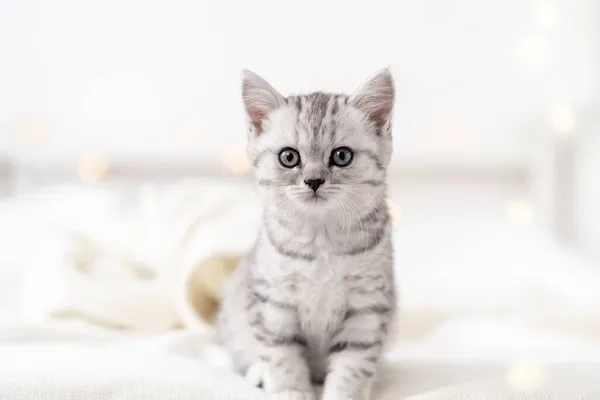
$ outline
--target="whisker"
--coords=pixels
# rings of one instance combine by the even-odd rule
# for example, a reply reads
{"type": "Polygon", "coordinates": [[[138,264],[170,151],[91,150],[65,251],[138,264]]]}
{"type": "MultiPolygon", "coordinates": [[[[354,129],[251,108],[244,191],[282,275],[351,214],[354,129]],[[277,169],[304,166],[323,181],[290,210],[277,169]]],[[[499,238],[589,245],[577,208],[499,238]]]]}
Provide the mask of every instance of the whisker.
{"type": "Polygon", "coordinates": [[[282,187],[291,186],[294,184],[293,183],[276,179],[268,179],[264,178],[258,180],[258,184],[259,186],[268,187],[270,186],[275,187],[282,187]]]}

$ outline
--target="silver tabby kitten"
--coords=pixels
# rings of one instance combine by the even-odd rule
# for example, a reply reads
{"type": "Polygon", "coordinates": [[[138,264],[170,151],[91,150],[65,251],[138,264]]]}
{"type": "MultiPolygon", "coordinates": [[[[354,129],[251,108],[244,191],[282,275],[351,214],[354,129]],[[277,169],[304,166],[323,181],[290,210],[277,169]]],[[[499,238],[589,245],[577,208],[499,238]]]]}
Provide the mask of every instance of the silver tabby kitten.
{"type": "Polygon", "coordinates": [[[249,120],[249,152],[264,205],[262,226],[254,248],[228,281],[217,325],[219,339],[232,355],[237,369],[270,393],[295,393],[306,399],[314,398],[312,383],[323,383],[323,399],[328,400],[368,399],[377,364],[393,318],[396,304],[389,214],[386,204],[386,171],[392,151],[391,116],[394,100],[394,85],[390,71],[384,70],[369,81],[353,95],[317,93],[284,97],[257,74],[246,71],[243,76],[243,100],[249,120]]]}

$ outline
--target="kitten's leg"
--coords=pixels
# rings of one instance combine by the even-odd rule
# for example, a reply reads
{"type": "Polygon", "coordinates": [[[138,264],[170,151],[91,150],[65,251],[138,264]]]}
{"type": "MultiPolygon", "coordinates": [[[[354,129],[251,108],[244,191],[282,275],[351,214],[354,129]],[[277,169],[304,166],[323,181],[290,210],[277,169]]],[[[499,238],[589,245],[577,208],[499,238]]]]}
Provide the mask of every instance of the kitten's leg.
{"type": "Polygon", "coordinates": [[[297,318],[295,306],[281,300],[275,300],[263,295],[258,295],[259,299],[251,313],[251,326],[260,361],[249,369],[253,374],[262,374],[261,384],[266,391],[271,393],[296,392],[303,395],[299,399],[308,400],[313,399],[313,392],[308,365],[304,356],[307,343],[299,333],[299,324],[297,318]]]}
{"type": "Polygon", "coordinates": [[[334,336],[329,350],[328,365],[328,374],[325,382],[323,400],[370,400],[370,393],[376,370],[386,336],[390,310],[386,307],[367,307],[359,312],[350,313],[344,322],[342,328],[334,336]]]}
{"type": "Polygon", "coordinates": [[[376,364],[380,354],[379,348],[370,350],[362,349],[348,349],[330,357],[330,370],[324,387],[323,400],[369,400],[371,388],[376,370],[376,364]]]}

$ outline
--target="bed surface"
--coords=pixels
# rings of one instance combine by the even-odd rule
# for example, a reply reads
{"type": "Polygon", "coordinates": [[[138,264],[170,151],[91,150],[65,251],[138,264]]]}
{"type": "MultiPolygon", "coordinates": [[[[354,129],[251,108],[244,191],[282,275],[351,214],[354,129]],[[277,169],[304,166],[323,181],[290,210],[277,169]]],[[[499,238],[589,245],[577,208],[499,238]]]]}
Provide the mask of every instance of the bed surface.
{"type": "MultiPolygon", "coordinates": [[[[403,215],[396,228],[395,243],[401,292],[401,322],[395,343],[382,369],[377,398],[442,399],[487,398],[525,398],[526,393],[547,394],[553,399],[600,398],[600,287],[597,271],[585,260],[560,247],[533,227],[514,226],[486,211],[465,215],[439,207],[415,217],[403,215]]],[[[25,276],[43,268],[39,251],[58,230],[69,228],[108,233],[116,220],[123,224],[127,215],[151,212],[153,202],[142,203],[136,193],[93,188],[86,189],[65,187],[0,202],[0,240],[3,244],[0,257],[0,398],[43,399],[184,399],[188,398],[259,399],[264,395],[227,370],[227,359],[214,344],[210,330],[135,332],[101,328],[88,320],[68,321],[45,318],[43,313],[24,315],[22,306],[32,299],[22,298],[25,276]]],[[[238,211],[247,214],[253,205],[249,191],[238,211]]],[[[239,222],[237,218],[217,221],[221,226],[239,222]]],[[[44,253],[48,264],[54,262],[50,253],[44,253]]]]}

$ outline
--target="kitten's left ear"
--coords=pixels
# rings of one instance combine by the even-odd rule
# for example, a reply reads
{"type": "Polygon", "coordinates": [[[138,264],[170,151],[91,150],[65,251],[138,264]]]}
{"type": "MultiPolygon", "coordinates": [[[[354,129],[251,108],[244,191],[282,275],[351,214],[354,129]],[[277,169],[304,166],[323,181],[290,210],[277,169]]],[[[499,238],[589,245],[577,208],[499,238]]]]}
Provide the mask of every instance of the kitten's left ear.
{"type": "Polygon", "coordinates": [[[379,127],[383,126],[390,119],[394,103],[395,93],[393,77],[389,69],[385,69],[373,77],[351,96],[350,101],[352,104],[366,113],[371,121],[372,121],[379,127]]]}

